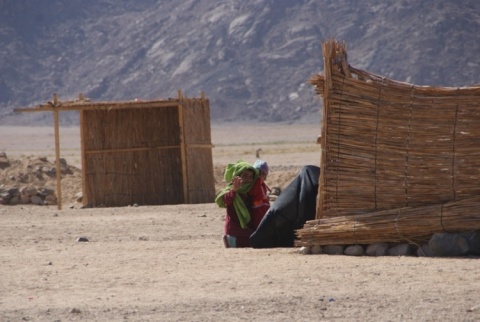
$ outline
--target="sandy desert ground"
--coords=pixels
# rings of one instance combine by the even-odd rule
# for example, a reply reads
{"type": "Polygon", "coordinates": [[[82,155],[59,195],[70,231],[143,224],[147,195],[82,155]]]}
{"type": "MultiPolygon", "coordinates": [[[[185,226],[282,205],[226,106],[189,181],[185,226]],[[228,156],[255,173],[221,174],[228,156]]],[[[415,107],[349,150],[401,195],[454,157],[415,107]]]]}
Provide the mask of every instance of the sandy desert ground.
{"type": "MultiPolygon", "coordinates": [[[[224,249],[221,241],[224,212],[213,203],[197,205],[179,205],[81,209],[68,207],[75,185],[64,196],[64,206],[61,211],[54,206],[0,206],[0,321],[343,321],[480,321],[480,262],[478,258],[365,257],[321,255],[300,255],[295,248],[264,249],[224,249]],[[86,237],[90,242],[77,242],[77,237],[86,237]]],[[[213,157],[216,168],[240,158],[254,162],[256,149],[261,148],[261,156],[273,167],[268,183],[274,186],[285,186],[303,164],[319,164],[320,149],[315,143],[319,130],[318,125],[257,125],[212,125],[213,157]]],[[[53,129],[0,127],[0,151],[5,151],[10,159],[44,156],[54,160],[54,142],[53,129]]],[[[61,155],[70,164],[80,166],[78,128],[61,128],[61,155]]]]}

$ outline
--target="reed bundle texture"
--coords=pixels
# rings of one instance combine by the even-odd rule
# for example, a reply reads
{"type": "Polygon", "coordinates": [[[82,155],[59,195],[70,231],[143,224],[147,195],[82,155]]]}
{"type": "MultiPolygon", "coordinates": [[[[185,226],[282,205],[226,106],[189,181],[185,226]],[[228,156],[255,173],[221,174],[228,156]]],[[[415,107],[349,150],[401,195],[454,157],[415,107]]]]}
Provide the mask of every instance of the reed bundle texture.
{"type": "Polygon", "coordinates": [[[302,229],[295,231],[298,238],[295,245],[300,246],[344,244],[369,244],[379,242],[407,242],[419,244],[425,242],[436,232],[456,232],[464,230],[466,226],[471,230],[480,229],[480,197],[473,197],[465,200],[430,206],[402,208],[352,216],[342,216],[308,221],[302,229]]]}
{"type": "Polygon", "coordinates": [[[396,81],[348,66],[346,45],[331,39],[322,44],[325,66],[323,75],[314,75],[310,81],[315,87],[317,93],[323,96],[322,142],[321,170],[316,219],[356,215],[406,207],[419,207],[461,200],[480,195],[480,91],[480,86],[455,88],[420,86],[396,81]]]}
{"type": "Polygon", "coordinates": [[[124,104],[119,108],[103,108],[103,106],[81,110],[81,128],[83,157],[84,197],[91,206],[124,206],[136,203],[142,205],[153,205],[212,202],[215,194],[213,168],[209,103],[203,96],[201,99],[180,99],[176,102],[169,101],[156,103],[141,102],[140,107],[124,104]]]}

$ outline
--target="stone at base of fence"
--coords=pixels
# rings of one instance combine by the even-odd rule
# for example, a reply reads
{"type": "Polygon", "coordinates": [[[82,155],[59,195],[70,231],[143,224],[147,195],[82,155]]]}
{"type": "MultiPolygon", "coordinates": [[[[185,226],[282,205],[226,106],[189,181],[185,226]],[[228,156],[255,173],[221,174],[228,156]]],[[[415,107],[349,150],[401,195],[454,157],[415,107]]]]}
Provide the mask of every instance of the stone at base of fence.
{"type": "Polygon", "coordinates": [[[407,256],[430,257],[453,257],[480,256],[480,231],[464,231],[466,232],[450,233],[443,232],[434,234],[430,239],[428,243],[421,245],[414,245],[407,243],[401,243],[391,244],[382,242],[366,245],[322,245],[303,246],[298,249],[298,253],[303,254],[325,254],[332,255],[365,256],[407,256]]]}

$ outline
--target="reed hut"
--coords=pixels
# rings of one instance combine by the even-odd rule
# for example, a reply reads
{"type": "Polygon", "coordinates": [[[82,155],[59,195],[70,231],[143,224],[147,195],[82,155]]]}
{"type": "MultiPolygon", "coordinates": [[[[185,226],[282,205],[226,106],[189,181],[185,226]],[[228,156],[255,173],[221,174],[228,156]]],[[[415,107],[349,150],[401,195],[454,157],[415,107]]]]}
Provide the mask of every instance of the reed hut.
{"type": "Polygon", "coordinates": [[[387,241],[424,240],[437,231],[458,231],[480,228],[479,224],[471,225],[479,221],[480,165],[480,86],[454,88],[422,86],[396,81],[350,66],[347,59],[346,44],[331,39],[323,43],[324,75],[314,75],[310,81],[323,100],[321,171],[317,201],[316,220],[309,223],[298,234],[302,240],[299,244],[321,244],[358,243],[387,241]],[[445,209],[456,209],[449,212],[450,218],[446,220],[445,209]]]}
{"type": "MultiPolygon", "coordinates": [[[[211,202],[215,195],[211,138],[209,101],[202,92],[201,98],[184,98],[179,90],[177,98],[162,100],[107,102],[93,102],[80,95],[78,100],[60,102],[55,94],[52,101],[34,108],[15,110],[19,112],[33,112],[48,111],[54,113],[57,167],[59,168],[59,145],[58,112],[63,111],[79,111],[83,189],[83,204],[94,207],[99,206],[115,207],[135,204],[144,205],[155,205],[211,202]]],[[[59,208],[61,208],[61,195],[60,176],[57,176],[57,184],[59,208]]]]}

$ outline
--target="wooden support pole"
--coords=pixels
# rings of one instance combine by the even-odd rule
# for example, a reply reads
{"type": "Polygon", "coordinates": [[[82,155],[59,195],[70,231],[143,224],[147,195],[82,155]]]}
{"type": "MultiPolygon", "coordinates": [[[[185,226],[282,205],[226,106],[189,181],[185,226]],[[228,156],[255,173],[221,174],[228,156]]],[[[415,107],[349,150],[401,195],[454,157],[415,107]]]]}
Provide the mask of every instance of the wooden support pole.
{"type": "Polygon", "coordinates": [[[332,76],[334,70],[332,66],[335,52],[335,43],[333,39],[323,43],[322,48],[324,60],[324,72],[323,95],[323,114],[321,122],[321,131],[320,138],[321,150],[320,169],[321,167],[319,182],[319,187],[317,195],[316,220],[322,218],[324,214],[324,207],[323,209],[326,183],[327,179],[325,175],[326,167],[326,162],[325,162],[327,155],[326,153],[329,147],[327,146],[326,141],[328,131],[327,126],[327,120],[329,116],[330,109],[329,108],[329,98],[333,87],[332,76]]]}
{"type": "MultiPolygon", "coordinates": [[[[57,194],[57,206],[60,211],[62,208],[62,203],[61,182],[61,176],[60,155],[59,130],[59,113],[56,109],[54,112],[54,119],[55,137],[55,141],[56,163],[56,172],[57,194]]],[[[54,99],[54,103],[56,101],[55,97],[54,99]]]]}
{"type": "Polygon", "coordinates": [[[182,167],[183,192],[184,198],[184,203],[189,203],[189,194],[188,183],[187,162],[186,157],[187,153],[186,152],[185,131],[184,126],[185,126],[184,121],[184,115],[183,110],[184,106],[183,98],[181,90],[178,90],[178,98],[179,102],[178,107],[179,129],[180,143],[180,148],[182,167]]]}
{"type": "Polygon", "coordinates": [[[87,206],[88,202],[88,197],[86,191],[87,176],[86,173],[87,169],[86,162],[85,139],[85,134],[86,136],[85,129],[86,126],[85,121],[85,111],[81,109],[79,117],[80,121],[80,138],[81,154],[82,176],[82,204],[87,206]]]}

